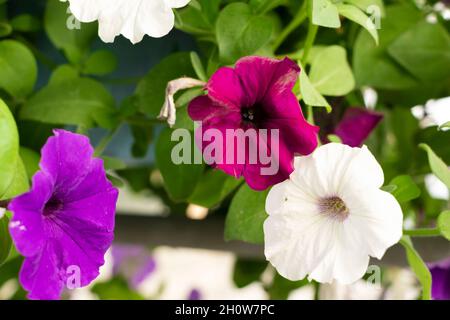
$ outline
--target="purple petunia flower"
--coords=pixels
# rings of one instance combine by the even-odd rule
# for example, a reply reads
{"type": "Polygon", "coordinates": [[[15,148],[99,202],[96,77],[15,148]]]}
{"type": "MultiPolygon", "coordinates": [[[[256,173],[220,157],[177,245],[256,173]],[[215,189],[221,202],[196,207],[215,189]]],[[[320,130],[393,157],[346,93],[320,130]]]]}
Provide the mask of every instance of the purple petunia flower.
{"type": "Polygon", "coordinates": [[[62,130],[54,130],[54,136],[49,138],[41,152],[40,170],[33,176],[32,190],[14,199],[7,208],[14,213],[10,223],[10,232],[17,249],[25,258],[20,273],[19,280],[31,299],[58,299],[65,287],[71,289],[87,285],[98,276],[100,266],[104,265],[104,254],[111,245],[113,238],[115,207],[119,191],[107,180],[102,159],[93,158],[93,150],[87,137],[62,130]]]}
{"type": "Polygon", "coordinates": [[[120,274],[124,276],[128,281],[130,288],[137,289],[140,284],[150,275],[156,270],[156,262],[149,251],[144,246],[128,244],[116,244],[112,246],[113,268],[113,272],[115,275],[120,274]]]}
{"type": "Polygon", "coordinates": [[[383,118],[383,114],[376,112],[363,108],[348,108],[345,113],[343,117],[335,129],[334,133],[341,138],[342,142],[352,147],[357,147],[361,146],[364,141],[375,128],[378,124],[383,118]]]}
{"type": "Polygon", "coordinates": [[[432,298],[438,300],[450,300],[450,257],[441,261],[434,263],[428,264],[432,275],[432,298]]]}
{"type": "Polygon", "coordinates": [[[211,77],[206,86],[207,94],[196,98],[189,104],[188,109],[189,115],[193,120],[202,122],[202,128],[197,131],[197,142],[200,131],[200,145],[206,162],[230,175],[238,178],[243,176],[250,187],[256,190],[263,190],[270,186],[287,179],[293,170],[293,162],[294,154],[308,155],[316,148],[318,127],[309,124],[304,118],[298,101],[292,90],[298,78],[300,71],[298,65],[289,59],[279,60],[254,56],[240,59],[234,69],[229,67],[222,67],[211,77]],[[204,150],[209,146],[203,133],[211,129],[219,131],[223,137],[221,153],[223,161],[208,160],[204,150]],[[249,142],[247,148],[246,143],[230,145],[226,143],[230,131],[247,133],[251,131],[257,131],[258,138],[263,130],[267,133],[277,131],[279,141],[273,141],[269,139],[256,139],[250,135],[246,136],[249,142]],[[269,155],[278,162],[278,170],[273,174],[264,174],[261,169],[265,166],[261,158],[251,161],[255,151],[265,149],[269,155]],[[237,160],[242,153],[246,155],[243,161],[237,160]],[[248,149],[242,152],[242,148],[248,149]]]}

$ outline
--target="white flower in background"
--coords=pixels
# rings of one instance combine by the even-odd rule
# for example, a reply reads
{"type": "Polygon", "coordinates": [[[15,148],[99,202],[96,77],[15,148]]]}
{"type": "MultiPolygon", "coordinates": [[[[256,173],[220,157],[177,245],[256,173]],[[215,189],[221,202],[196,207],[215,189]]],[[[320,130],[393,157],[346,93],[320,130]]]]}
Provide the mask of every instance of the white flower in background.
{"type": "Polygon", "coordinates": [[[3,218],[4,214],[5,216],[6,210],[7,209],[0,207],[0,208],[0,219],[3,218]]]}
{"type": "Polygon", "coordinates": [[[68,0],[70,4],[70,11],[79,21],[88,23],[98,20],[99,24],[99,36],[105,42],[113,42],[116,36],[121,34],[127,38],[134,44],[140,42],[143,38],[145,34],[156,38],[164,36],[170,32],[174,26],[175,17],[173,11],[174,8],[180,8],[186,6],[190,0],[68,0]]]}
{"type": "Polygon", "coordinates": [[[433,174],[427,174],[424,179],[426,188],[429,194],[432,198],[443,200],[449,200],[450,196],[449,195],[449,190],[445,184],[438,178],[433,174]]]}
{"type": "Polygon", "coordinates": [[[266,210],[269,215],[264,224],[265,248],[265,256],[281,275],[291,280],[300,280],[309,274],[309,279],[324,283],[338,282],[344,284],[353,283],[365,274],[371,256],[381,259],[387,249],[399,241],[402,235],[402,212],[400,206],[392,195],[379,189],[382,185],[384,178],[382,169],[367,147],[353,148],[343,144],[331,143],[318,148],[312,155],[296,158],[294,171],[288,180],[272,187],[266,200],[266,210]]]}
{"type": "Polygon", "coordinates": [[[319,297],[320,300],[378,300],[382,298],[383,293],[383,289],[380,284],[375,284],[361,279],[354,283],[345,285],[334,282],[330,284],[325,284],[320,286],[319,297]]]}
{"type": "MultiPolygon", "coordinates": [[[[440,99],[434,100],[430,100],[423,106],[419,105],[412,108],[411,109],[413,116],[420,120],[420,127],[424,128],[432,126],[440,126],[450,121],[450,97],[446,97],[440,99]]],[[[444,128],[443,130],[448,130],[448,128],[444,128]]]]}

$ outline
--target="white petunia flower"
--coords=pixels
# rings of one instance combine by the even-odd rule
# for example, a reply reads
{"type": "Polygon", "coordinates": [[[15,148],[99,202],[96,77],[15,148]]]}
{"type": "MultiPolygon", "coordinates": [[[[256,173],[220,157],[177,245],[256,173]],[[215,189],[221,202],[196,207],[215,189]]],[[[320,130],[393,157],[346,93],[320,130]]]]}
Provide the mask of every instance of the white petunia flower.
{"type": "Polygon", "coordinates": [[[68,0],[70,4],[70,11],[79,21],[88,23],[98,20],[99,24],[99,36],[105,42],[113,42],[116,36],[121,34],[127,38],[134,44],[140,42],[143,38],[145,34],[156,38],[164,36],[170,32],[174,26],[175,17],[173,11],[174,8],[180,8],[186,6],[190,0],[68,0]]]}
{"type": "Polygon", "coordinates": [[[265,248],[265,256],[281,275],[291,280],[299,280],[309,275],[308,279],[324,283],[338,282],[344,284],[353,283],[364,275],[367,269],[370,256],[381,259],[387,249],[399,241],[402,235],[402,212],[398,203],[392,195],[381,190],[384,178],[382,169],[367,147],[353,148],[343,144],[331,143],[318,148],[312,155],[296,158],[294,171],[288,180],[272,187],[266,200],[266,210],[269,215],[264,224],[265,248]]]}

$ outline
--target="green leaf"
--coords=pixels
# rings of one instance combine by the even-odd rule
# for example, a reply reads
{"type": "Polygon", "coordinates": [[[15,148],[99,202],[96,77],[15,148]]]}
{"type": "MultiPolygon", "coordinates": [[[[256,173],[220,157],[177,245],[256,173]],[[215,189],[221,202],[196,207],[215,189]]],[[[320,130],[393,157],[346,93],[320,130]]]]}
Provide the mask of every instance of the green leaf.
{"type": "Polygon", "coordinates": [[[397,90],[410,88],[418,84],[416,79],[410,74],[403,69],[401,65],[386,52],[389,45],[404,32],[417,23],[421,16],[421,12],[411,5],[406,4],[393,5],[386,8],[386,18],[381,21],[382,28],[378,30],[379,34],[379,45],[377,46],[366,31],[361,30],[356,40],[353,51],[353,68],[357,85],[358,87],[365,86],[371,86],[381,89],[397,90]]]}
{"type": "Polygon", "coordinates": [[[397,201],[401,203],[410,201],[419,197],[421,193],[420,189],[414,182],[410,175],[400,175],[391,180],[389,184],[391,186],[395,186],[394,190],[390,193],[397,199],[397,201]]]}
{"type": "Polygon", "coordinates": [[[3,89],[12,96],[18,98],[22,98],[31,93],[35,84],[37,77],[37,65],[34,56],[28,48],[19,42],[12,40],[0,41],[0,88],[3,89]]]}
{"type": "Polygon", "coordinates": [[[403,236],[400,242],[405,248],[408,262],[412,270],[415,274],[422,286],[422,300],[431,300],[431,287],[432,279],[431,274],[425,263],[419,254],[415,249],[411,240],[409,236],[403,236]]]}
{"type": "Polygon", "coordinates": [[[352,5],[338,4],[337,7],[340,14],[345,17],[355,22],[360,25],[368,31],[373,38],[376,44],[378,44],[378,33],[376,27],[371,20],[362,10],[357,7],[352,5]]]}
{"type": "Polygon", "coordinates": [[[140,158],[145,157],[149,149],[149,146],[153,138],[153,134],[154,128],[151,126],[145,126],[131,125],[131,129],[133,137],[132,154],[135,157],[140,158]]]}
{"type": "Polygon", "coordinates": [[[88,58],[84,64],[83,73],[91,75],[106,75],[115,71],[118,63],[117,58],[113,53],[107,50],[100,50],[91,54],[88,58]]]}
{"type": "Polygon", "coordinates": [[[439,126],[439,130],[441,130],[445,129],[450,128],[450,121],[447,122],[439,126]]]}
{"type": "Polygon", "coordinates": [[[12,26],[8,23],[4,22],[0,22],[0,37],[5,37],[9,36],[12,32],[13,30],[12,26]]]}
{"type": "Polygon", "coordinates": [[[416,77],[424,81],[441,80],[448,79],[450,75],[450,36],[444,27],[438,23],[433,24],[426,21],[422,21],[417,24],[402,34],[393,43],[389,45],[388,50],[389,54],[407,70],[416,77]]]}
{"type": "Polygon", "coordinates": [[[165,94],[167,83],[172,80],[182,77],[182,76],[195,77],[195,72],[191,63],[190,54],[185,52],[179,52],[171,55],[165,58],[154,67],[150,71],[139,83],[136,92],[139,107],[142,112],[153,118],[156,118],[162,108],[165,98],[165,94]]]}
{"type": "Polygon", "coordinates": [[[0,200],[9,199],[18,194],[25,192],[28,187],[28,179],[25,172],[25,169],[19,155],[19,138],[17,128],[13,117],[5,103],[0,98],[0,137],[2,137],[0,140],[0,200]]]}
{"type": "Polygon", "coordinates": [[[339,13],[336,5],[331,2],[333,1],[327,0],[313,0],[312,3],[312,20],[313,24],[325,27],[334,28],[340,28],[341,24],[339,17],[339,13]]]}
{"type": "Polygon", "coordinates": [[[427,152],[429,164],[433,173],[450,189],[450,171],[449,167],[445,164],[443,160],[437,156],[431,148],[426,144],[423,144],[423,143],[418,146],[427,152]]]}
{"type": "Polygon", "coordinates": [[[30,181],[32,177],[39,169],[40,155],[35,151],[24,147],[20,147],[19,153],[24,165],[28,178],[30,181]]]}
{"type": "Polygon", "coordinates": [[[44,28],[49,38],[56,48],[63,50],[69,61],[76,64],[81,62],[91,43],[96,36],[97,32],[97,27],[95,23],[81,25],[68,11],[68,4],[59,1],[49,0],[47,2],[44,20],[44,28]]]}
{"type": "Polygon", "coordinates": [[[273,27],[271,19],[267,17],[253,14],[249,5],[244,3],[231,3],[222,10],[218,18],[216,26],[216,32],[220,56],[224,63],[233,63],[241,57],[254,54],[266,44],[267,44],[271,37],[273,27]]]}
{"type": "Polygon", "coordinates": [[[220,0],[199,0],[195,2],[191,1],[187,7],[176,11],[176,19],[175,24],[176,28],[185,32],[200,36],[209,36],[213,35],[214,24],[218,16],[220,0]]]}
{"type": "Polygon", "coordinates": [[[321,94],[331,96],[342,96],[347,94],[354,89],[355,83],[352,71],[347,61],[345,48],[338,46],[329,46],[317,53],[311,63],[311,69],[309,73],[309,78],[313,87],[321,94]]]}
{"type": "Polygon", "coordinates": [[[189,141],[180,139],[180,141],[171,141],[172,132],[175,132],[169,128],[162,131],[156,142],[156,166],[160,171],[164,181],[164,185],[170,197],[175,201],[184,201],[192,194],[204,170],[204,164],[189,164],[183,163],[179,164],[175,164],[172,155],[173,152],[175,157],[180,154],[173,148],[183,142],[187,149],[180,152],[182,157],[184,155],[184,151],[189,152],[192,156],[188,158],[193,162],[194,149],[195,147],[192,134],[187,129],[186,131],[189,141]]]}
{"type": "Polygon", "coordinates": [[[385,11],[384,7],[383,0],[345,0],[346,3],[351,4],[357,7],[362,10],[366,13],[368,14],[372,13],[370,9],[379,9],[381,16],[385,16],[385,11]]]}
{"type": "Polygon", "coordinates": [[[106,156],[102,156],[101,158],[103,159],[105,169],[108,170],[119,170],[127,168],[125,162],[118,158],[106,156]]]}
{"type": "Polygon", "coordinates": [[[283,4],[287,1],[283,0],[250,0],[249,3],[255,13],[260,14],[266,13],[283,4]]]}
{"type": "Polygon", "coordinates": [[[331,107],[326,100],[314,87],[311,83],[305,70],[302,66],[302,70],[300,76],[300,90],[301,96],[304,102],[308,105],[318,107],[326,107],[327,111],[331,111],[331,107]]]}
{"type": "Polygon", "coordinates": [[[446,210],[440,214],[437,221],[437,225],[441,233],[446,239],[450,241],[450,210],[446,210]]]}
{"type": "Polygon", "coordinates": [[[238,191],[232,201],[226,218],[225,229],[225,240],[239,240],[254,243],[261,243],[264,241],[263,224],[267,216],[265,209],[265,202],[268,192],[268,190],[260,192],[253,190],[245,183],[238,191]]]}
{"type": "Polygon", "coordinates": [[[102,282],[94,284],[92,288],[92,292],[97,295],[98,295],[101,300],[144,300],[144,298],[137,292],[130,289],[128,284],[126,280],[118,276],[116,276],[106,282],[102,282]]]}
{"type": "Polygon", "coordinates": [[[234,265],[233,280],[238,288],[242,288],[256,281],[260,281],[261,275],[267,267],[267,262],[259,260],[243,259],[238,259],[234,265]]]}
{"type": "Polygon", "coordinates": [[[53,124],[63,124],[83,126],[89,128],[97,124],[105,128],[110,128],[114,125],[115,103],[114,99],[102,84],[94,80],[85,78],[68,78],[70,79],[59,81],[52,81],[45,87],[38,92],[29,100],[25,104],[21,110],[20,115],[22,119],[33,120],[53,124]]]}
{"type": "Polygon", "coordinates": [[[6,215],[2,217],[4,218],[0,218],[0,268],[2,265],[7,259],[10,253],[12,245],[11,236],[10,238],[8,226],[9,221],[6,215]]]}
{"type": "Polygon", "coordinates": [[[309,282],[306,278],[302,280],[296,281],[291,281],[283,277],[276,272],[271,285],[267,289],[270,299],[279,300],[284,300],[288,299],[290,292],[294,290],[309,284],[309,282]]]}
{"type": "Polygon", "coordinates": [[[235,190],[242,181],[226,174],[219,170],[207,170],[202,176],[193,193],[188,200],[190,202],[204,207],[211,208],[215,206],[228,196],[231,192],[235,190]]]}
{"type": "Polygon", "coordinates": [[[342,143],[342,139],[338,136],[334,134],[330,134],[328,135],[327,136],[327,137],[330,142],[338,143],[342,143]]]}
{"type": "Polygon", "coordinates": [[[193,51],[193,52],[190,53],[191,62],[194,69],[198,78],[199,79],[203,81],[208,81],[208,77],[206,76],[206,72],[200,59],[200,58],[197,53],[193,51]]]}
{"type": "Polygon", "coordinates": [[[39,31],[41,27],[41,23],[40,19],[32,15],[28,14],[22,14],[13,18],[10,23],[11,23],[12,28],[16,31],[23,32],[34,32],[39,31]]]}

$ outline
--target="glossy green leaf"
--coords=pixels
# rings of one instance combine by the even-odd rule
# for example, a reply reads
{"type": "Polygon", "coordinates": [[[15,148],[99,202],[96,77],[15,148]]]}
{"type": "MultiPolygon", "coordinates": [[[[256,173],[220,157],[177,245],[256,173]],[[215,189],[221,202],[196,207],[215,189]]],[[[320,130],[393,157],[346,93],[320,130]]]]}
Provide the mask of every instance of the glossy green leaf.
{"type": "Polygon", "coordinates": [[[308,105],[318,107],[325,107],[328,111],[332,110],[329,104],[326,100],[314,87],[311,83],[303,67],[300,76],[300,91],[302,100],[308,105]]]}
{"type": "Polygon", "coordinates": [[[34,57],[30,50],[26,46],[19,42],[12,40],[0,41],[0,89],[2,89],[9,93],[12,97],[22,98],[31,93],[35,84],[37,77],[37,65],[34,57]]]}
{"type": "Polygon", "coordinates": [[[228,196],[231,192],[235,190],[242,181],[226,174],[219,170],[207,170],[202,176],[193,193],[188,200],[190,202],[204,207],[211,208],[215,206],[228,196]]]}
{"type": "Polygon", "coordinates": [[[197,53],[193,51],[193,52],[190,53],[191,62],[194,69],[198,78],[199,79],[206,82],[208,79],[206,75],[206,72],[200,59],[200,58],[197,53]]]}
{"type": "Polygon", "coordinates": [[[10,253],[12,245],[12,241],[10,236],[9,233],[8,225],[9,221],[7,217],[3,215],[3,218],[0,218],[0,267],[7,259],[10,253]]]}
{"type": "MultiPolygon", "coordinates": [[[[184,163],[176,164],[174,160],[176,155],[185,156],[183,151],[178,152],[174,147],[184,142],[187,148],[186,152],[190,152],[191,156],[189,162],[194,163],[194,151],[196,147],[193,141],[189,141],[181,139],[178,141],[172,141],[172,134],[173,130],[167,128],[162,131],[156,142],[156,166],[160,171],[164,181],[164,186],[171,198],[175,201],[184,201],[192,194],[204,170],[204,164],[194,164],[184,163]]],[[[185,136],[193,140],[193,135],[186,130],[188,134],[185,136]]]]}
{"type": "Polygon", "coordinates": [[[329,96],[341,96],[345,95],[354,89],[355,83],[352,71],[347,61],[345,48],[338,46],[329,46],[317,53],[312,61],[309,76],[310,81],[313,87],[321,94],[329,96]]]}
{"type": "Polygon", "coordinates": [[[217,40],[219,48],[220,56],[224,63],[233,63],[241,57],[254,54],[266,44],[268,43],[272,34],[272,20],[267,17],[253,14],[249,5],[244,3],[232,3],[222,10],[217,20],[216,29],[217,40]]]}
{"type": "Polygon", "coordinates": [[[405,32],[392,43],[388,46],[388,51],[391,56],[407,70],[416,77],[424,81],[441,80],[450,78],[450,37],[446,29],[439,23],[430,23],[423,20],[405,32]]]}
{"type": "Polygon", "coordinates": [[[312,20],[313,24],[325,27],[334,28],[340,28],[341,24],[338,10],[335,4],[330,0],[313,0],[312,3],[312,20]]]}
{"type": "Polygon", "coordinates": [[[246,184],[243,184],[234,197],[232,201],[226,218],[225,229],[225,240],[239,240],[252,243],[260,243],[264,242],[263,224],[267,216],[265,209],[265,202],[268,192],[268,190],[260,192],[253,190],[246,184]]]}
{"type": "Polygon", "coordinates": [[[378,44],[378,33],[376,27],[372,21],[362,10],[355,6],[351,5],[342,4],[338,4],[337,6],[339,14],[355,22],[360,25],[368,31],[373,38],[376,44],[378,44]]]}
{"type": "Polygon", "coordinates": [[[39,169],[40,155],[35,151],[28,148],[22,147],[20,147],[19,153],[22,160],[29,180],[33,177],[33,176],[39,169]]]}
{"type": "Polygon", "coordinates": [[[52,81],[45,87],[36,93],[31,99],[26,102],[21,111],[20,115],[22,119],[33,120],[53,124],[67,124],[83,126],[87,128],[94,126],[96,124],[106,128],[110,128],[114,125],[115,103],[114,99],[102,84],[94,80],[86,78],[73,78],[58,82],[52,81]]]}
{"type": "Polygon", "coordinates": [[[437,222],[438,227],[441,233],[446,239],[450,241],[450,210],[446,210],[439,215],[437,222]]]}
{"type": "Polygon", "coordinates": [[[410,201],[419,197],[421,193],[420,189],[409,175],[402,175],[396,177],[390,181],[389,186],[395,186],[395,189],[391,192],[393,196],[397,199],[397,201],[401,203],[410,201]]]}
{"type": "Polygon", "coordinates": [[[115,71],[118,63],[117,58],[113,53],[107,50],[100,50],[96,51],[90,55],[84,64],[83,73],[93,75],[106,75],[115,71]]]}
{"type": "Polygon", "coordinates": [[[191,64],[190,53],[180,52],[168,56],[162,60],[154,67],[150,71],[139,83],[136,92],[140,111],[148,115],[153,118],[156,118],[162,108],[165,98],[166,87],[169,81],[182,77],[182,76],[195,77],[195,72],[191,64]]]}
{"type": "Polygon", "coordinates": [[[418,252],[415,249],[411,240],[409,236],[403,236],[400,242],[404,247],[406,251],[407,259],[412,270],[415,274],[422,286],[422,300],[431,300],[431,287],[432,279],[431,274],[428,268],[418,252]]]}
{"type": "Polygon", "coordinates": [[[421,144],[418,146],[427,152],[429,164],[433,173],[450,189],[450,169],[444,162],[441,158],[437,156],[433,150],[426,144],[421,144]]]}
{"type": "Polygon", "coordinates": [[[381,89],[399,90],[413,87],[417,84],[417,80],[410,73],[406,72],[398,62],[387,53],[388,46],[392,43],[404,32],[416,24],[421,17],[421,12],[408,3],[393,5],[386,7],[386,18],[381,20],[381,29],[378,30],[379,38],[379,46],[376,45],[371,37],[365,30],[361,30],[355,42],[353,50],[353,69],[357,86],[370,86],[381,89]]]}
{"type": "Polygon", "coordinates": [[[87,52],[90,45],[97,35],[97,27],[95,23],[87,24],[81,24],[76,19],[68,10],[68,3],[60,2],[61,1],[48,0],[47,2],[44,20],[44,28],[49,38],[56,48],[63,50],[68,60],[74,63],[80,63],[87,52]]]}
{"type": "Polygon", "coordinates": [[[16,125],[13,117],[8,107],[1,99],[0,102],[0,137],[3,137],[0,140],[0,200],[9,199],[18,194],[25,192],[28,187],[28,179],[21,159],[19,155],[19,139],[16,125]]]}
{"type": "Polygon", "coordinates": [[[32,15],[28,14],[22,14],[15,17],[11,20],[11,24],[12,28],[16,31],[23,32],[35,32],[40,30],[41,26],[41,21],[36,17],[32,15]]]}
{"type": "Polygon", "coordinates": [[[238,259],[234,265],[233,280],[238,288],[242,288],[256,281],[260,281],[261,275],[267,267],[267,261],[248,259],[238,259]]]}

